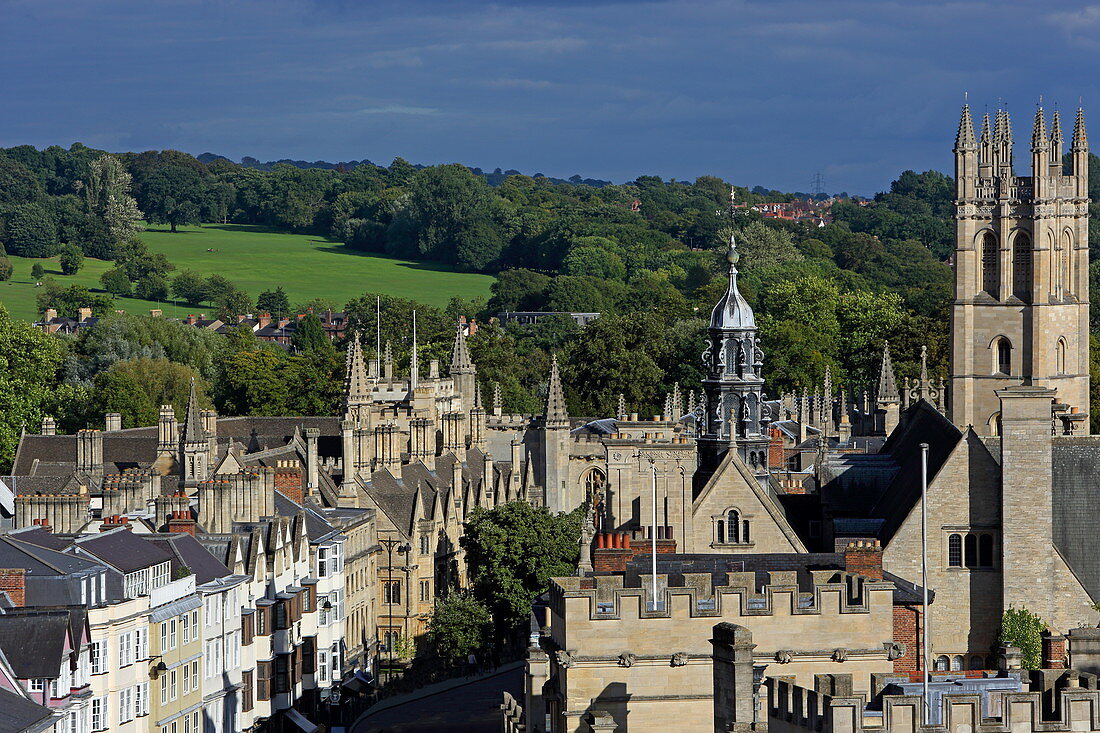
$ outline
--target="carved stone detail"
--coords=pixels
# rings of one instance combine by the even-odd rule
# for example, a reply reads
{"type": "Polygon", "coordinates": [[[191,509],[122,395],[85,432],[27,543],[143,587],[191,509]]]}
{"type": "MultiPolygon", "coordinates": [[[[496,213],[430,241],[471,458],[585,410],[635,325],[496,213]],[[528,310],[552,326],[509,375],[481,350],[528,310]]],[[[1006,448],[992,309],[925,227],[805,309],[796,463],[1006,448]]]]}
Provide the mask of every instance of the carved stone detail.
{"type": "Polygon", "coordinates": [[[834,650],[832,655],[832,659],[837,662],[841,663],[847,660],[848,656],[848,650],[843,648],[838,648],[834,650]]]}
{"type": "Polygon", "coordinates": [[[559,665],[566,669],[571,668],[576,664],[576,650],[557,650],[555,653],[556,658],[559,665]]]}
{"type": "Polygon", "coordinates": [[[775,660],[781,664],[789,664],[793,659],[793,650],[782,649],[777,651],[775,654],[775,660]]]}
{"type": "Polygon", "coordinates": [[[618,665],[622,667],[628,668],[633,666],[636,660],[636,655],[629,652],[622,652],[618,658],[618,665]]]}
{"type": "Polygon", "coordinates": [[[676,667],[685,666],[688,662],[688,656],[687,652],[680,651],[673,654],[670,663],[672,667],[676,667]]]}

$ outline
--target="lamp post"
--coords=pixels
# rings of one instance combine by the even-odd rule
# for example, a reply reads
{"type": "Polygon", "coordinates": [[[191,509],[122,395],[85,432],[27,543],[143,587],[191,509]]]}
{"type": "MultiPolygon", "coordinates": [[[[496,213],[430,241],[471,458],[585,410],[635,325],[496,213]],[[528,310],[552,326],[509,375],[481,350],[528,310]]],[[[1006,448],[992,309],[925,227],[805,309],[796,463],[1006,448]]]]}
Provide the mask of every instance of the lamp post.
{"type": "MultiPolygon", "coordinates": [[[[379,543],[385,547],[387,551],[386,584],[392,582],[392,556],[395,549],[400,553],[408,553],[411,549],[411,545],[404,543],[399,539],[391,538],[380,538],[379,543]]],[[[392,624],[393,620],[393,593],[391,585],[385,585],[384,590],[384,595],[387,606],[387,612],[388,624],[392,624]]],[[[392,667],[394,656],[394,649],[395,643],[392,643],[392,627],[388,625],[387,628],[390,632],[391,643],[386,644],[389,660],[386,678],[387,684],[392,678],[392,667]]]]}

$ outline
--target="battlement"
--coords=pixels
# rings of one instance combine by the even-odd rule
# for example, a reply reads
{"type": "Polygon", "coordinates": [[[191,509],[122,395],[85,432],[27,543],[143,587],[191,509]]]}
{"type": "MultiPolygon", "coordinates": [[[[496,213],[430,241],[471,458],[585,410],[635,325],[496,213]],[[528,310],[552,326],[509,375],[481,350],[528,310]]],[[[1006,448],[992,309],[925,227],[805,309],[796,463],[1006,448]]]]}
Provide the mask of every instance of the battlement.
{"type": "Polygon", "coordinates": [[[799,573],[795,571],[703,573],[686,573],[672,575],[658,574],[655,608],[650,576],[634,573],[555,578],[550,583],[550,608],[559,615],[566,616],[566,607],[574,599],[586,599],[589,620],[619,620],[626,616],[640,618],[721,618],[784,615],[807,615],[869,613],[876,603],[887,609],[892,607],[894,586],[892,582],[868,578],[861,574],[834,569],[809,571],[810,585],[805,587],[799,583],[799,573]]]}
{"type": "Polygon", "coordinates": [[[952,675],[935,676],[932,686],[929,720],[923,721],[920,682],[887,684],[868,704],[864,698],[851,695],[851,675],[819,676],[845,679],[833,680],[818,679],[814,690],[801,687],[785,679],[773,677],[767,680],[769,727],[789,733],[832,731],[895,733],[1004,733],[1010,731],[1100,731],[1100,691],[1096,690],[1096,677],[1067,669],[1053,676],[1044,671],[1032,674],[1033,683],[1022,682],[1015,672],[986,673],[980,678],[952,675]],[[841,694],[826,694],[830,690],[841,694]]]}

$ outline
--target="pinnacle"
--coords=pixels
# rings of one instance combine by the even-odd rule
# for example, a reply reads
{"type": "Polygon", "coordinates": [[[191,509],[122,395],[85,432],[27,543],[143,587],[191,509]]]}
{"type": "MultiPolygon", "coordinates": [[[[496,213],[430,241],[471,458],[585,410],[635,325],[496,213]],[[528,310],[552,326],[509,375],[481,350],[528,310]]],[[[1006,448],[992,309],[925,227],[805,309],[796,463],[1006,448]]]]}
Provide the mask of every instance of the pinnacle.
{"type": "Polygon", "coordinates": [[[900,399],[888,343],[884,341],[884,347],[880,373],[876,393],[876,399],[880,402],[898,402],[900,399]]]}
{"type": "Polygon", "coordinates": [[[549,381],[546,414],[546,427],[567,427],[569,418],[565,403],[556,354],[552,358],[551,372],[549,381]]]}
{"type": "Polygon", "coordinates": [[[1045,113],[1042,107],[1038,107],[1036,111],[1033,128],[1032,141],[1031,139],[1032,150],[1038,151],[1046,148],[1048,141],[1046,130],[1045,117],[1045,113]]]}
{"type": "Polygon", "coordinates": [[[450,370],[452,374],[456,374],[467,373],[473,369],[473,365],[469,352],[465,334],[461,326],[456,329],[456,334],[452,354],[452,360],[450,370]]]}
{"type": "Polygon", "coordinates": [[[983,116],[983,121],[980,136],[980,138],[982,145],[986,145],[990,143],[992,134],[991,131],[989,114],[985,113],[983,116]]]}
{"type": "Polygon", "coordinates": [[[975,138],[973,124],[970,109],[968,104],[964,104],[961,116],[955,144],[955,151],[974,150],[977,144],[975,138]]]}
{"type": "Polygon", "coordinates": [[[352,334],[348,349],[346,368],[344,396],[346,405],[370,399],[371,387],[364,357],[358,334],[352,334]]]}
{"type": "Polygon", "coordinates": [[[190,381],[189,396],[187,405],[183,437],[185,442],[198,441],[205,440],[207,436],[202,423],[197,401],[197,392],[193,376],[190,381]]]}
{"type": "Polygon", "coordinates": [[[1050,138],[1051,142],[1058,146],[1063,142],[1063,136],[1061,128],[1059,111],[1055,110],[1052,115],[1052,122],[1050,138]]]}
{"type": "Polygon", "coordinates": [[[1082,108],[1078,108],[1076,115],[1075,123],[1072,141],[1072,150],[1079,151],[1084,151],[1088,149],[1087,135],[1086,134],[1084,113],[1082,108]]]}

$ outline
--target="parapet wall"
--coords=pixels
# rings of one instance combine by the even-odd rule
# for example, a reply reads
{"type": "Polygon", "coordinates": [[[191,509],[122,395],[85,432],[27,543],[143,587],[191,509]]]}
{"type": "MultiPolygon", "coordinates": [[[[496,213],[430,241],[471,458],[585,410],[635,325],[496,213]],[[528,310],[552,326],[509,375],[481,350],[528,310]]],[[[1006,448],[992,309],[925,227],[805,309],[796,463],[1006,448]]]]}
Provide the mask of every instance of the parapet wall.
{"type": "Polygon", "coordinates": [[[1052,691],[992,691],[987,693],[983,705],[983,695],[976,693],[946,694],[941,697],[939,707],[931,716],[933,724],[925,724],[920,695],[883,695],[877,709],[868,709],[867,700],[861,697],[836,697],[796,685],[784,679],[770,678],[766,682],[768,689],[768,725],[770,733],[863,733],[1007,733],[1017,731],[1100,731],[1100,691],[1080,687],[1080,680],[1075,672],[1070,671],[1058,679],[1058,685],[1052,691]]]}

